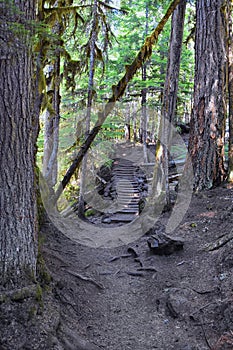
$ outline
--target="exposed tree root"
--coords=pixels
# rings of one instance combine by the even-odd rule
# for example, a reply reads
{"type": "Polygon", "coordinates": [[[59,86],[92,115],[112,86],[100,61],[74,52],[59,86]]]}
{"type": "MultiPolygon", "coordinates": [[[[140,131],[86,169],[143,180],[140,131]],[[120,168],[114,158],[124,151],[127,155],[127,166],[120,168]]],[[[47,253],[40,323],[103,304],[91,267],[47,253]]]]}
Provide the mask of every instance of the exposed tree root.
{"type": "Polygon", "coordinates": [[[143,272],[137,271],[126,271],[127,274],[132,276],[141,277],[145,276],[143,272]]]}
{"type": "Polygon", "coordinates": [[[113,262],[119,259],[124,258],[132,257],[132,255],[130,254],[124,254],[116,256],[115,256],[110,259],[109,262],[113,262]]]}
{"type": "Polygon", "coordinates": [[[226,244],[232,240],[233,240],[233,229],[230,233],[222,236],[214,242],[207,244],[204,246],[204,250],[209,251],[213,251],[218,249],[226,244]]]}
{"type": "Polygon", "coordinates": [[[145,271],[158,272],[158,271],[155,267],[151,266],[147,266],[149,267],[143,267],[137,268],[137,271],[145,271]]]}
{"type": "Polygon", "coordinates": [[[211,346],[207,337],[206,332],[204,326],[203,318],[201,316],[201,326],[205,341],[209,349],[211,349],[211,346]]]}
{"type": "Polygon", "coordinates": [[[73,276],[74,276],[82,280],[87,281],[93,284],[99,288],[102,289],[104,289],[104,287],[101,283],[97,282],[93,279],[90,277],[85,276],[74,272],[70,270],[66,270],[66,272],[67,272],[73,276]]]}
{"type": "Polygon", "coordinates": [[[65,326],[61,326],[60,332],[62,333],[62,341],[64,345],[66,350],[97,350],[101,349],[99,347],[80,337],[78,334],[67,327],[65,326]]]}
{"type": "Polygon", "coordinates": [[[52,256],[53,257],[62,263],[66,266],[70,266],[70,262],[66,261],[59,253],[59,250],[53,249],[50,248],[50,249],[43,247],[43,252],[44,252],[48,255],[52,256]]]}
{"type": "Polygon", "coordinates": [[[213,350],[229,349],[229,350],[233,348],[233,331],[229,331],[229,332],[223,334],[219,339],[215,345],[212,349],[213,350]]]}
{"type": "Polygon", "coordinates": [[[11,300],[12,301],[22,301],[29,298],[34,297],[36,298],[38,293],[38,288],[40,288],[41,287],[37,284],[33,284],[35,285],[32,285],[18,289],[13,290],[9,291],[5,291],[0,293],[0,304],[7,301],[11,300]]]}

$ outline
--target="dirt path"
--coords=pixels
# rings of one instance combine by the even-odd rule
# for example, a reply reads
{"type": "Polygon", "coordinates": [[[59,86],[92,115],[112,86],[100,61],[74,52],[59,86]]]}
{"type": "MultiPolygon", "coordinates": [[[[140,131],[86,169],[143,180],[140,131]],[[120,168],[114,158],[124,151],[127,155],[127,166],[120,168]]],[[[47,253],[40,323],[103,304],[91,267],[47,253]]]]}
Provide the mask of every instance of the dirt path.
{"type": "MultiPolygon", "coordinates": [[[[144,236],[136,242],[119,248],[105,249],[96,249],[79,245],[66,237],[48,222],[41,229],[45,240],[44,255],[53,279],[55,294],[60,307],[59,345],[65,349],[147,350],[155,349],[166,350],[178,350],[233,349],[233,343],[229,333],[233,329],[233,301],[232,276],[233,260],[231,252],[233,244],[231,240],[220,249],[212,251],[204,251],[204,244],[215,241],[218,237],[231,233],[233,226],[233,190],[221,187],[193,197],[190,208],[183,221],[174,234],[185,240],[184,250],[168,256],[159,256],[151,253],[147,244],[148,236],[144,236]],[[221,338],[222,346],[213,348],[217,341],[224,332],[228,332],[227,338],[221,338]],[[132,246],[138,254],[138,259],[128,250],[132,246]],[[79,338],[89,340],[85,345],[80,344],[79,338]]],[[[166,219],[165,214],[157,225],[157,229],[162,230],[166,219]]]]}
{"type": "MultiPolygon", "coordinates": [[[[161,215],[153,230],[134,241],[116,248],[94,248],[97,233],[99,242],[113,239],[113,232],[124,235],[131,234],[128,224],[117,227],[116,232],[111,225],[105,225],[103,232],[101,226],[96,231],[96,225],[88,234],[88,244],[92,246],[84,245],[86,236],[85,225],[71,226],[70,232],[66,231],[60,222],[58,227],[62,229],[63,233],[47,218],[41,228],[40,239],[40,251],[42,256],[40,272],[43,297],[39,288],[36,295],[18,295],[7,303],[0,297],[0,350],[148,350],[158,349],[163,350],[233,350],[233,232],[233,189],[224,186],[193,196],[190,206],[182,221],[171,235],[185,241],[183,249],[170,255],[155,255],[149,248],[147,242],[152,233],[164,232],[166,223],[171,213],[161,215]],[[82,245],[75,239],[77,231],[81,236],[82,245]],[[220,238],[218,245],[212,245],[220,238]],[[212,249],[206,249],[209,243],[212,249]],[[53,279],[49,283],[49,274],[53,279]]],[[[140,154],[131,149],[133,155],[139,163],[140,154]]]]}

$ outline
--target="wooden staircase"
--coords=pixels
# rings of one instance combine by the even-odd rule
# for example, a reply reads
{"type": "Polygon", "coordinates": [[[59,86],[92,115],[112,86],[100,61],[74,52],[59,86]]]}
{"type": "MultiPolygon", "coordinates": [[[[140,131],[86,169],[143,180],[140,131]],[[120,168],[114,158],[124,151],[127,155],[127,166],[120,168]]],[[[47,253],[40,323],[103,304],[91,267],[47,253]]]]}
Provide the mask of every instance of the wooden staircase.
{"type": "Polygon", "coordinates": [[[134,220],[139,214],[139,203],[141,198],[139,189],[138,176],[139,167],[135,165],[130,161],[126,159],[122,158],[115,158],[113,164],[112,170],[111,187],[111,193],[113,197],[114,201],[114,210],[107,219],[113,223],[120,223],[125,224],[130,222],[134,220]]]}

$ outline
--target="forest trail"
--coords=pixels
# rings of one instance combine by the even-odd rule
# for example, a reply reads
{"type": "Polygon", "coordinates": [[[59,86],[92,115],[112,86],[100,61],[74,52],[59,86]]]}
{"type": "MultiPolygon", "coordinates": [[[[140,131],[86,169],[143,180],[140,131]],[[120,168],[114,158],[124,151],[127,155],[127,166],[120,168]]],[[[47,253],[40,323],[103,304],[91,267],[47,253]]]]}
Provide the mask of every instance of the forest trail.
{"type": "MultiPolygon", "coordinates": [[[[209,349],[218,350],[233,348],[231,334],[233,327],[233,279],[232,240],[218,249],[211,251],[205,249],[206,244],[232,232],[233,222],[233,190],[223,186],[194,196],[189,209],[182,222],[172,235],[181,237],[185,242],[184,249],[168,256],[152,254],[147,245],[148,234],[143,236],[133,243],[115,248],[92,248],[76,243],[57,230],[48,219],[42,227],[41,234],[44,239],[43,254],[52,277],[56,302],[59,306],[59,325],[56,332],[56,342],[49,348],[58,349],[95,350],[99,349],[114,350],[205,350],[209,349]]],[[[154,231],[163,231],[169,214],[162,215],[154,227],[154,231]]]]}
{"type": "MultiPolygon", "coordinates": [[[[158,255],[148,247],[148,239],[153,235],[164,233],[167,222],[173,212],[162,213],[151,230],[124,243],[116,245],[114,234],[130,235],[132,222],[101,224],[97,232],[96,225],[89,223],[89,234],[85,230],[87,223],[70,226],[70,232],[66,231],[62,221],[56,221],[46,216],[40,231],[40,257],[42,273],[39,280],[43,290],[43,301],[39,296],[35,299],[26,297],[26,301],[13,301],[9,304],[3,304],[0,316],[1,327],[0,350],[154,350],[233,350],[233,344],[233,260],[232,256],[233,240],[233,188],[226,185],[194,195],[187,211],[177,228],[172,232],[171,237],[184,241],[184,248],[169,255],[158,255]],[[109,248],[100,247],[108,241],[115,241],[109,248]],[[212,245],[220,238],[218,245],[212,245]],[[10,320],[12,327],[5,320],[10,320]],[[86,242],[83,238],[90,238],[86,242]]],[[[113,155],[123,160],[115,164],[118,170],[131,180],[137,164],[149,178],[146,168],[141,168],[141,150],[128,146],[113,155]]],[[[134,208],[135,217],[139,212],[134,208]]],[[[112,171],[117,175],[118,171],[112,171]]]]}
{"type": "MultiPolygon", "coordinates": [[[[144,154],[143,147],[129,142],[116,144],[110,157],[112,162],[110,171],[103,166],[98,173],[98,180],[103,180],[102,184],[100,181],[96,189],[102,197],[103,201],[110,204],[104,213],[99,213],[89,216],[88,219],[95,224],[110,224],[123,225],[136,219],[142,211],[146,203],[148,197],[151,192],[155,158],[154,154],[155,150],[155,144],[148,145],[146,150],[147,154],[147,163],[144,163],[144,154]]],[[[183,153],[183,157],[175,161],[171,158],[169,162],[169,177],[171,196],[173,202],[177,194],[174,188],[177,184],[185,162],[185,157],[183,153]]],[[[90,209],[87,196],[87,208],[90,209]]],[[[182,145],[184,150],[185,145],[182,145]]]]}
{"type": "Polygon", "coordinates": [[[139,204],[140,198],[138,178],[136,175],[136,173],[139,168],[129,161],[122,158],[115,158],[113,164],[111,171],[111,179],[109,184],[108,182],[108,190],[105,189],[104,194],[105,198],[109,197],[117,201],[117,206],[111,214],[109,211],[109,215],[103,221],[103,223],[120,223],[124,224],[133,221],[139,214],[139,204]]]}
{"type": "Polygon", "coordinates": [[[113,156],[113,163],[111,169],[111,176],[105,187],[103,197],[105,199],[112,199],[116,204],[114,210],[108,210],[109,214],[104,216],[103,223],[125,224],[131,222],[139,216],[143,204],[148,194],[148,183],[147,179],[148,175],[142,167],[143,151],[141,146],[136,146],[132,143],[123,143],[116,146],[113,156]]]}

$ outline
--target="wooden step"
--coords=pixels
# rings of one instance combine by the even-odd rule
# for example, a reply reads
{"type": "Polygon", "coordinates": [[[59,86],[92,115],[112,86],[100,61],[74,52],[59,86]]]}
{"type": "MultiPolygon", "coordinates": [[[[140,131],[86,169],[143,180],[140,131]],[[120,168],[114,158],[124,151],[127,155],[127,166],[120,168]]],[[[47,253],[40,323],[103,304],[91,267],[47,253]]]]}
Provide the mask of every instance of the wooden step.
{"type": "Polygon", "coordinates": [[[117,183],[119,182],[127,184],[130,182],[130,183],[134,183],[136,187],[137,186],[139,186],[137,185],[141,182],[136,182],[134,177],[133,177],[129,175],[114,175],[113,180],[113,182],[117,182],[117,183]]]}
{"type": "Polygon", "coordinates": [[[123,195],[119,195],[119,192],[117,197],[118,201],[128,201],[133,202],[131,201],[139,202],[137,201],[141,198],[138,196],[134,196],[133,194],[126,196],[128,195],[121,196],[123,195]]]}
{"type": "Polygon", "coordinates": [[[113,177],[113,179],[116,179],[121,182],[125,182],[126,183],[130,181],[131,182],[133,182],[138,185],[138,181],[135,178],[135,176],[128,174],[114,174],[113,177]]]}
{"type": "Polygon", "coordinates": [[[121,166],[117,165],[119,166],[113,166],[112,170],[123,170],[132,171],[136,171],[139,169],[133,166],[121,166]]]}
{"type": "Polygon", "coordinates": [[[124,197],[125,198],[119,197],[117,199],[117,203],[125,205],[126,204],[138,204],[140,199],[140,198],[124,197]]]}
{"type": "Polygon", "coordinates": [[[126,180],[127,179],[122,180],[122,178],[118,178],[120,179],[114,179],[113,183],[112,181],[112,186],[118,186],[123,188],[127,187],[127,188],[131,187],[129,188],[135,188],[133,189],[138,190],[138,183],[137,185],[134,181],[126,180]]]}
{"type": "Polygon", "coordinates": [[[125,176],[129,177],[129,176],[133,178],[135,177],[134,174],[135,173],[124,172],[126,171],[122,172],[115,172],[115,170],[112,174],[112,176],[118,176],[127,177],[125,176]]]}
{"type": "Polygon", "coordinates": [[[122,201],[118,201],[117,203],[121,210],[124,208],[125,210],[125,208],[129,208],[133,209],[131,208],[138,209],[139,207],[139,202],[131,202],[127,201],[123,202],[122,201]]]}
{"type": "Polygon", "coordinates": [[[124,187],[120,188],[118,186],[116,191],[119,197],[120,196],[124,196],[133,197],[137,197],[139,196],[139,192],[136,192],[125,187],[123,188],[124,187]]]}
{"type": "Polygon", "coordinates": [[[144,177],[142,172],[141,174],[138,164],[135,164],[129,160],[120,158],[120,154],[114,161],[111,173],[111,179],[109,185],[110,192],[116,194],[116,199],[115,197],[116,204],[114,208],[117,212],[112,212],[111,216],[105,220],[109,221],[105,223],[128,223],[136,219],[139,214],[139,204],[141,196],[139,187],[144,181],[144,177]]]}
{"type": "Polygon", "coordinates": [[[138,168],[137,168],[133,166],[132,167],[130,166],[114,166],[113,168],[112,166],[112,171],[120,170],[121,171],[129,171],[134,172],[138,171],[138,168]]]}
{"type": "Polygon", "coordinates": [[[118,197],[117,200],[118,203],[138,203],[138,202],[140,198],[138,197],[139,198],[129,197],[118,197]]]}
{"type": "Polygon", "coordinates": [[[139,210],[138,211],[138,207],[132,208],[126,207],[128,208],[125,208],[121,210],[117,211],[117,213],[121,214],[119,213],[127,214],[125,213],[130,214],[136,214],[134,215],[138,214],[139,210]]]}
{"type": "Polygon", "coordinates": [[[117,186],[117,192],[120,193],[126,194],[124,193],[131,194],[139,194],[139,190],[138,189],[130,188],[128,187],[130,186],[117,186]]]}
{"type": "Polygon", "coordinates": [[[133,178],[135,177],[134,173],[126,172],[113,172],[113,174],[111,175],[116,176],[124,176],[122,177],[127,176],[128,177],[129,176],[133,178]]]}
{"type": "Polygon", "coordinates": [[[111,223],[128,223],[136,219],[138,215],[134,214],[136,215],[128,214],[117,213],[115,214],[110,217],[111,221],[111,223]]]}

